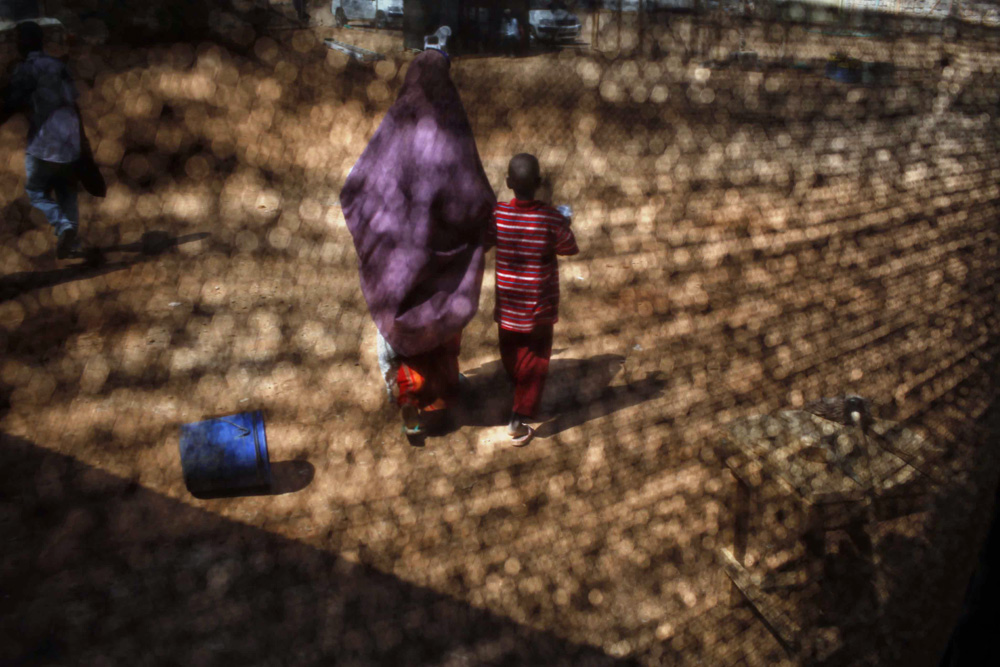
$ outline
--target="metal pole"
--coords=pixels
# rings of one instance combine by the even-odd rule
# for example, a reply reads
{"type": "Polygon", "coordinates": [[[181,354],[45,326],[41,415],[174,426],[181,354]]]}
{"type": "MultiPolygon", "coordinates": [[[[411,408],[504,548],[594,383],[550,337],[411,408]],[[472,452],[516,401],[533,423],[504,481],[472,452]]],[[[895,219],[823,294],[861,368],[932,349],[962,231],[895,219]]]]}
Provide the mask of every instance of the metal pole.
{"type": "Polygon", "coordinates": [[[617,28],[617,51],[620,52],[621,50],[622,27],[623,13],[623,0],[618,0],[618,7],[617,11],[618,15],[617,28]]]}
{"type": "Polygon", "coordinates": [[[599,28],[601,12],[601,7],[595,0],[591,6],[592,36],[592,49],[597,50],[599,49],[599,28]]]}
{"type": "Polygon", "coordinates": [[[645,30],[645,4],[644,0],[639,0],[637,11],[638,27],[638,47],[640,55],[643,51],[644,38],[645,30]]]}

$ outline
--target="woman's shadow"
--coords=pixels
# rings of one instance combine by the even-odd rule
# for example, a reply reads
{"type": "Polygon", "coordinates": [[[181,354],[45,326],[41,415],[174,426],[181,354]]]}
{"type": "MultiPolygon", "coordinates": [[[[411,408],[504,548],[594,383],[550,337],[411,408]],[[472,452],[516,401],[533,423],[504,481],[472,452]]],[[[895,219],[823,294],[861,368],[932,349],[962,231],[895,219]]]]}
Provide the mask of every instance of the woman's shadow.
{"type": "MultiPolygon", "coordinates": [[[[586,422],[603,417],[650,400],[660,395],[667,383],[659,372],[652,373],[640,380],[610,387],[611,382],[623,369],[625,359],[619,355],[605,354],[586,359],[552,359],[538,419],[541,423],[536,432],[536,437],[550,437],[586,422]]],[[[499,426],[508,424],[512,407],[513,387],[500,361],[496,360],[465,372],[466,384],[463,390],[463,405],[456,415],[457,426],[499,426]]]]}

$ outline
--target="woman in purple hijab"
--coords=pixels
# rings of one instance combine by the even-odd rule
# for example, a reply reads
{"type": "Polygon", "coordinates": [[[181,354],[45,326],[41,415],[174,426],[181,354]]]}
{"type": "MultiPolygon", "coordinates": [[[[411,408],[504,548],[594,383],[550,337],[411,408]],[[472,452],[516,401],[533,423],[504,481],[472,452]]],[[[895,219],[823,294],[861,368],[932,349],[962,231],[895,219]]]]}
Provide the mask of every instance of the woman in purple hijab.
{"type": "Polygon", "coordinates": [[[484,266],[484,237],[496,199],[484,172],[465,111],[449,73],[451,61],[442,50],[427,49],[412,60],[399,95],[346,180],[339,199],[358,254],[361,288],[379,333],[379,357],[385,379],[403,412],[404,432],[417,436],[441,417],[458,388],[458,356],[461,332],[477,311],[484,266]]]}

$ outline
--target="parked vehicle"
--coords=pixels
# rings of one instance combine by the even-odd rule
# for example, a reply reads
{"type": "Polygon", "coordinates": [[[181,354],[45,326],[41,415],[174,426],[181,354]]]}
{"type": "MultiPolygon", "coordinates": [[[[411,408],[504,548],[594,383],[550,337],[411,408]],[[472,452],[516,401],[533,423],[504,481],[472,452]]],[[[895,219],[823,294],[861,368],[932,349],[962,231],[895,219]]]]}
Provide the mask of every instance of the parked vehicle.
{"type": "Polygon", "coordinates": [[[531,38],[539,41],[552,42],[569,42],[578,40],[581,30],[581,23],[578,17],[570,12],[565,2],[561,0],[531,0],[529,14],[529,29],[531,38]]]}
{"type": "Polygon", "coordinates": [[[403,18],[403,0],[332,0],[331,8],[337,27],[343,27],[349,23],[356,22],[368,22],[378,28],[384,28],[392,26],[402,26],[403,18]]]}
{"type": "MultiPolygon", "coordinates": [[[[664,11],[685,12],[695,11],[696,7],[696,0],[643,0],[642,5],[643,10],[648,13],[652,13],[664,11]]],[[[635,12],[639,10],[640,6],[640,0],[603,0],[603,8],[614,11],[620,9],[624,12],[635,12]]]]}

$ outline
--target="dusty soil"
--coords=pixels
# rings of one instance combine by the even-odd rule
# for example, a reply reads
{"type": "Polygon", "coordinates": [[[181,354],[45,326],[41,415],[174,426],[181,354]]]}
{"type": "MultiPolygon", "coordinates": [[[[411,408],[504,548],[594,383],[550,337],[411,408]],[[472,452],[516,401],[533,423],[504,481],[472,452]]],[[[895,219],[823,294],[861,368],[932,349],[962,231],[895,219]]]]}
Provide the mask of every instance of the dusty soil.
{"type": "MultiPolygon", "coordinates": [[[[728,481],[711,451],[717,427],[735,417],[802,404],[819,396],[855,391],[940,445],[913,460],[937,483],[922,512],[880,525],[876,539],[890,580],[883,643],[852,637],[842,659],[851,664],[933,664],[955,615],[988,512],[969,511],[991,496],[999,468],[984,444],[996,437],[997,271],[997,40],[858,42],[898,62],[893,86],[845,87],[803,68],[712,69],[669,49],[655,57],[614,58],[577,49],[514,60],[458,59],[453,70],[474,127],[487,174],[499,190],[508,157],[526,149],[540,156],[554,202],[572,204],[582,254],[561,264],[564,301],[540,438],[524,450],[509,447],[502,429],[510,394],[497,359],[489,272],[479,313],[464,336],[462,366],[473,384],[460,428],[419,448],[408,447],[378,379],[370,321],[358,287],[353,247],[337,203],[338,188],[392,100],[409,59],[382,33],[355,42],[391,55],[375,65],[361,65],[320,46],[322,36],[363,33],[322,29],[254,37],[246,54],[203,43],[132,49],[78,45],[71,54],[89,134],[110,186],[106,200],[83,199],[84,235],[108,257],[99,268],[53,259],[54,238],[23,196],[23,121],[0,129],[0,266],[3,534],[0,658],[19,664],[310,664],[684,664],[784,664],[789,656],[746,606],[733,606],[715,551],[731,541],[728,481]],[[250,409],[264,410],[278,494],[199,501],[184,489],[177,449],[178,424],[250,409]]],[[[852,43],[800,34],[803,60],[852,43]]]]}

